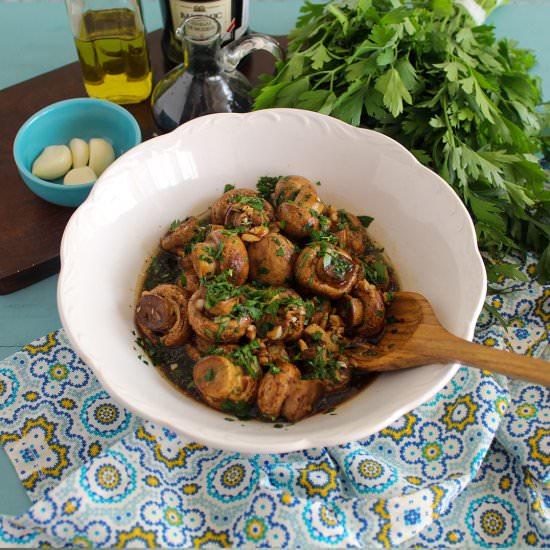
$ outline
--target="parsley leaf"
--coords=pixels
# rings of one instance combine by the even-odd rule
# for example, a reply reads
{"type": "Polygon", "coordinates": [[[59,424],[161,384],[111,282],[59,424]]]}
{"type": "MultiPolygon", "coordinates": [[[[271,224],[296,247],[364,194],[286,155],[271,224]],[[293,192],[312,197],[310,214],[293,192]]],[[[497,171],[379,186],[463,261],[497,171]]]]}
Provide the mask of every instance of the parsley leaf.
{"type": "MultiPolygon", "coordinates": [[[[317,4],[306,1],[295,29],[291,31],[286,61],[276,63],[276,73],[253,90],[255,108],[286,107],[309,109],[334,116],[352,124],[377,130],[399,141],[421,161],[445,179],[459,195],[474,219],[479,246],[485,257],[497,260],[510,250],[538,252],[537,276],[541,282],[550,281],[550,204],[547,177],[536,155],[550,157],[550,109],[538,109],[542,101],[539,79],[529,74],[536,61],[531,52],[520,48],[514,41],[496,38],[492,26],[477,25],[463,6],[449,0],[356,0],[332,0],[317,4]]],[[[328,240],[324,231],[312,235],[312,240],[328,240]]],[[[517,273],[509,269],[509,275],[517,277],[517,273]]]]}

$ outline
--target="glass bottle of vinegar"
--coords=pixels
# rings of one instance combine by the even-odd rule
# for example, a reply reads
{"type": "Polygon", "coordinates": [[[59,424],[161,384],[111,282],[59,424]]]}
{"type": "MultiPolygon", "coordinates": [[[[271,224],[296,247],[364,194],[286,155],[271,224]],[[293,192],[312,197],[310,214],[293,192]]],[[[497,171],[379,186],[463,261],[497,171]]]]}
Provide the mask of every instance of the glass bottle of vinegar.
{"type": "Polygon", "coordinates": [[[149,97],[152,87],[152,77],[145,32],[139,0],[66,0],[67,7],[87,93],[91,97],[106,99],[120,104],[141,102],[149,97]]]}
{"type": "MultiPolygon", "coordinates": [[[[160,0],[161,9],[164,22],[164,30],[162,40],[162,48],[166,59],[174,64],[178,64],[183,62],[181,42],[176,35],[177,30],[184,20],[192,16],[207,16],[217,20],[221,27],[221,41],[222,45],[239,38],[244,35],[248,28],[249,14],[249,0],[160,0]]],[[[191,27],[188,32],[197,36],[202,31],[198,26],[194,31],[191,27]]]]}

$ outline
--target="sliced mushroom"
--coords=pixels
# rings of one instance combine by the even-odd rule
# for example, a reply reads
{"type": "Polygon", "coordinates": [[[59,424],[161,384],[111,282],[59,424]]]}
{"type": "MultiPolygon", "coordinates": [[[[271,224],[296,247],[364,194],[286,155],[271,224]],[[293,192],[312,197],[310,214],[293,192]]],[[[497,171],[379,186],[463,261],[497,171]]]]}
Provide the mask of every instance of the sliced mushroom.
{"type": "Polygon", "coordinates": [[[205,241],[196,245],[193,249],[191,255],[194,268],[196,273],[199,278],[212,276],[221,273],[230,272],[229,279],[234,285],[241,285],[246,281],[249,271],[249,263],[248,254],[245,245],[238,236],[223,230],[216,229],[210,232],[205,241]]]}
{"type": "Polygon", "coordinates": [[[244,316],[239,318],[235,318],[229,315],[214,316],[210,316],[205,306],[206,289],[202,287],[194,293],[189,301],[188,312],[189,310],[189,322],[194,331],[201,337],[212,342],[219,343],[236,343],[245,334],[246,330],[253,320],[248,316],[244,316]]]}
{"type": "Polygon", "coordinates": [[[276,213],[282,232],[299,239],[308,237],[312,229],[319,229],[319,218],[326,208],[319,198],[315,188],[309,180],[300,176],[287,176],[279,179],[271,196],[276,207],[276,213]]]}
{"type": "Polygon", "coordinates": [[[295,383],[300,380],[300,372],[297,367],[290,363],[283,362],[277,364],[274,370],[279,372],[274,372],[268,371],[263,377],[259,385],[257,400],[258,407],[263,416],[272,420],[277,419],[280,415],[282,407],[285,401],[290,394],[295,383]]]}
{"type": "Polygon", "coordinates": [[[268,305],[277,308],[275,313],[267,313],[262,316],[257,325],[258,331],[261,336],[271,340],[293,342],[298,340],[304,328],[306,315],[305,303],[295,291],[288,289],[281,289],[270,296],[268,305]]]}
{"type": "Polygon", "coordinates": [[[174,284],[161,284],[151,290],[143,292],[136,308],[136,324],[143,334],[154,343],[159,342],[168,347],[174,347],[179,346],[186,342],[191,333],[188,321],[188,300],[187,295],[181,288],[174,284]]]}
{"type": "Polygon", "coordinates": [[[297,422],[313,412],[315,406],[324,393],[324,384],[319,380],[298,380],[293,385],[290,393],[284,402],[281,411],[281,415],[291,422],[297,422]]]}
{"type": "Polygon", "coordinates": [[[356,282],[359,271],[359,267],[348,253],[343,250],[325,242],[316,242],[305,247],[297,258],[294,268],[294,275],[300,285],[316,294],[332,299],[337,299],[350,290],[356,282]]]}
{"type": "MultiPolygon", "coordinates": [[[[225,193],[216,201],[212,207],[212,222],[222,225],[229,229],[246,228],[253,228],[259,226],[266,226],[274,219],[274,214],[273,207],[266,201],[262,199],[256,191],[250,189],[242,188],[240,189],[233,189],[225,193]]],[[[257,233],[251,232],[257,236],[257,233]]]]}
{"type": "Polygon", "coordinates": [[[211,355],[201,359],[194,365],[193,374],[193,379],[195,386],[203,398],[208,404],[217,409],[221,409],[226,401],[236,403],[242,402],[249,403],[256,397],[259,379],[245,373],[242,367],[221,356],[211,355]]]}
{"type": "Polygon", "coordinates": [[[366,230],[358,217],[345,210],[337,210],[335,216],[331,216],[332,219],[331,230],[337,238],[340,247],[352,255],[362,255],[370,244],[370,241],[366,230]]]}
{"type": "Polygon", "coordinates": [[[296,258],[296,253],[294,244],[282,234],[276,233],[268,233],[266,236],[257,242],[251,243],[248,247],[248,253],[250,265],[249,277],[253,281],[259,281],[274,286],[288,286],[292,280],[293,265],[296,258]]]}

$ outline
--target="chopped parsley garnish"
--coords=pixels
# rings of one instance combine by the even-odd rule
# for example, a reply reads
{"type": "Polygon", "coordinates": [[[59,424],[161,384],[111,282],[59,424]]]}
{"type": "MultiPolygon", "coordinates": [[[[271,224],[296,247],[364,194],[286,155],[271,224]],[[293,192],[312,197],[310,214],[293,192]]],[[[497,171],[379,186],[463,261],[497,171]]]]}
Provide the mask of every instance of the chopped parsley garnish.
{"type": "Polygon", "coordinates": [[[230,184],[226,184],[224,187],[224,193],[225,193],[234,189],[235,189],[235,186],[230,184]]]}
{"type": "Polygon", "coordinates": [[[365,228],[368,228],[371,223],[374,219],[374,218],[364,215],[359,215],[361,216],[357,216],[357,217],[361,223],[365,228]]]}
{"type": "Polygon", "coordinates": [[[255,210],[263,212],[264,208],[263,200],[259,197],[255,197],[239,195],[236,195],[230,198],[232,203],[237,203],[249,206],[255,210]]]}
{"type": "MultiPolygon", "coordinates": [[[[326,247],[325,246],[323,258],[323,268],[331,273],[336,279],[343,280],[346,276],[353,268],[353,263],[347,258],[333,249],[326,247]]],[[[323,247],[319,250],[321,251],[323,247]]]]}
{"type": "Polygon", "coordinates": [[[203,377],[203,381],[210,382],[214,380],[216,376],[216,373],[214,369],[213,368],[209,368],[206,372],[203,377]]]}
{"type": "Polygon", "coordinates": [[[176,219],[170,224],[169,231],[173,231],[179,227],[180,227],[183,222],[182,220],[176,219]]]}
{"type": "Polygon", "coordinates": [[[382,260],[367,261],[362,258],[359,258],[364,271],[365,277],[369,282],[375,285],[385,285],[388,281],[388,274],[386,265],[382,260]]]}
{"type": "Polygon", "coordinates": [[[229,280],[232,274],[232,270],[228,270],[210,279],[204,278],[200,281],[206,290],[205,299],[205,305],[207,309],[211,309],[221,302],[240,296],[241,288],[232,284],[229,280]]]}
{"type": "Polygon", "coordinates": [[[338,368],[337,361],[331,357],[323,344],[315,347],[315,353],[314,357],[303,361],[307,373],[302,377],[305,379],[309,379],[330,380],[334,382],[338,382],[336,374],[338,368]]]}
{"type": "Polygon", "coordinates": [[[275,188],[276,184],[280,177],[274,177],[264,176],[260,177],[256,185],[258,192],[262,198],[269,201],[273,192],[275,188]]]}
{"type": "Polygon", "coordinates": [[[221,403],[221,409],[226,412],[232,414],[237,417],[241,419],[247,419],[251,417],[251,410],[252,406],[245,401],[241,400],[236,402],[228,400],[226,400],[221,403]]]}

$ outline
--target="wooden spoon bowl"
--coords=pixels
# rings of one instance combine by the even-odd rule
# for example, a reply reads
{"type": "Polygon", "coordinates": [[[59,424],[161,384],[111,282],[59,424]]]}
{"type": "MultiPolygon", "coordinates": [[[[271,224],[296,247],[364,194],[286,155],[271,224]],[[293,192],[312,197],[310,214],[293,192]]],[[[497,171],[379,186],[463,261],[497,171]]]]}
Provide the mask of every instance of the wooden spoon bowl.
{"type": "Polygon", "coordinates": [[[456,362],[544,385],[550,387],[550,363],[540,359],[536,359],[472,343],[448,332],[440,323],[427,299],[418,293],[400,291],[395,293],[394,299],[389,307],[388,314],[389,323],[381,340],[374,346],[370,344],[357,344],[352,347],[348,355],[351,362],[357,369],[376,372],[392,371],[436,363],[456,362]]]}

